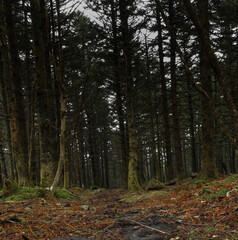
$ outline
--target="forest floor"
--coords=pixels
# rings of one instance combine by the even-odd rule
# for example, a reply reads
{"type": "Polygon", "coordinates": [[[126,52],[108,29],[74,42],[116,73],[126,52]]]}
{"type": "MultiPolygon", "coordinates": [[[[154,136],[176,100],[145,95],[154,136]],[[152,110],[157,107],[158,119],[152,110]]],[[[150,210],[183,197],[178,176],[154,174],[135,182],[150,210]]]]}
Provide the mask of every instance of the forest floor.
{"type": "Polygon", "coordinates": [[[199,180],[188,180],[182,183],[172,186],[168,186],[161,190],[157,191],[131,193],[124,190],[112,190],[98,189],[93,191],[81,190],[77,188],[70,189],[76,197],[70,200],[61,200],[49,195],[41,199],[34,198],[22,201],[0,201],[0,239],[42,239],[66,240],[97,239],[134,239],[145,240],[168,239],[172,240],[183,239],[189,240],[190,239],[238,239],[238,175],[236,175],[210,182],[206,182],[199,180]]]}

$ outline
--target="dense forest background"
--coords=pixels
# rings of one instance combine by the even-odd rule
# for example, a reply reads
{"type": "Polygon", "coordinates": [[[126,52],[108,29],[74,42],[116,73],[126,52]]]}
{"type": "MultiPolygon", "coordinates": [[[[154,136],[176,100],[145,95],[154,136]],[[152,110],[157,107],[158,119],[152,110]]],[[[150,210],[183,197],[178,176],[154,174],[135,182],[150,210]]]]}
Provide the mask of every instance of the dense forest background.
{"type": "Polygon", "coordinates": [[[236,173],[238,169],[238,0],[184,0],[178,1],[150,0],[144,1],[134,0],[86,0],[82,1],[60,0],[34,0],[26,1],[0,0],[0,7],[0,141],[0,186],[7,177],[13,179],[22,185],[40,185],[54,190],[58,185],[67,186],[118,188],[123,187],[133,190],[140,190],[145,182],[155,178],[163,182],[168,182],[176,178],[183,179],[199,173],[199,177],[213,178],[223,174],[236,173]],[[78,10],[81,3],[94,12],[94,21],[78,10]]]}

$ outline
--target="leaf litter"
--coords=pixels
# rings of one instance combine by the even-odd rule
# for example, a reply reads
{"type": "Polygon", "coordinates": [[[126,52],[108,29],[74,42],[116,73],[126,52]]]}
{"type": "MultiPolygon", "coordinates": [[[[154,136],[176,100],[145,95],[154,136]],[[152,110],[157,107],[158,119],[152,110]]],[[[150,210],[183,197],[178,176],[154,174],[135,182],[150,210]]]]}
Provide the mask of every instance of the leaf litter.
{"type": "Polygon", "coordinates": [[[35,239],[44,240],[50,239],[59,240],[108,239],[140,239],[138,240],[167,239],[173,240],[182,239],[238,239],[238,178],[231,175],[231,177],[214,181],[200,181],[188,180],[173,186],[167,186],[163,189],[158,191],[154,191],[131,193],[124,190],[107,190],[103,189],[91,191],[74,188],[69,190],[78,198],[66,199],[58,199],[49,195],[44,198],[37,198],[21,201],[0,201],[0,239],[18,240],[27,239],[31,240],[35,239]]]}

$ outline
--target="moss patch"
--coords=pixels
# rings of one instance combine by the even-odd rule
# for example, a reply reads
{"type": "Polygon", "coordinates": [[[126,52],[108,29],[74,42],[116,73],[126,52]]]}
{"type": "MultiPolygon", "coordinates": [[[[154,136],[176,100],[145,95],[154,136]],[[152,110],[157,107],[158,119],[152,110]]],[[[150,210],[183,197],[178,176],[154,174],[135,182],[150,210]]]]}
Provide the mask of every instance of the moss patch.
{"type": "Polygon", "coordinates": [[[197,180],[191,185],[201,185],[207,182],[207,180],[201,179],[197,180]]]}
{"type": "Polygon", "coordinates": [[[61,190],[61,188],[57,188],[54,194],[55,196],[56,197],[60,199],[63,199],[70,200],[74,198],[74,196],[71,192],[66,189],[62,188],[61,190]]]}
{"type": "Polygon", "coordinates": [[[19,188],[15,193],[5,198],[6,201],[17,201],[30,199],[35,198],[40,198],[45,197],[46,191],[46,190],[40,187],[33,187],[35,188],[29,187],[22,187],[24,188],[19,188]]]}
{"type": "Polygon", "coordinates": [[[157,197],[155,198],[160,198],[167,197],[171,194],[167,191],[159,190],[161,191],[142,192],[144,193],[136,194],[130,194],[130,193],[123,195],[119,202],[122,202],[131,203],[143,200],[151,199],[157,197]]]}
{"type": "Polygon", "coordinates": [[[156,179],[153,179],[151,180],[147,183],[146,188],[147,191],[152,190],[159,190],[165,187],[165,184],[161,182],[156,179]]]}
{"type": "Polygon", "coordinates": [[[0,193],[0,197],[6,197],[11,195],[17,192],[20,188],[20,186],[13,180],[9,179],[5,179],[3,188],[0,193]]]}
{"type": "Polygon", "coordinates": [[[230,183],[228,182],[234,182],[238,180],[238,174],[234,175],[233,175],[225,179],[224,182],[230,183]]]}
{"type": "Polygon", "coordinates": [[[228,189],[224,187],[222,187],[218,190],[220,191],[213,191],[211,187],[207,186],[204,186],[201,191],[201,197],[204,199],[206,199],[210,201],[215,200],[215,199],[220,197],[224,197],[228,191],[228,189]]]}

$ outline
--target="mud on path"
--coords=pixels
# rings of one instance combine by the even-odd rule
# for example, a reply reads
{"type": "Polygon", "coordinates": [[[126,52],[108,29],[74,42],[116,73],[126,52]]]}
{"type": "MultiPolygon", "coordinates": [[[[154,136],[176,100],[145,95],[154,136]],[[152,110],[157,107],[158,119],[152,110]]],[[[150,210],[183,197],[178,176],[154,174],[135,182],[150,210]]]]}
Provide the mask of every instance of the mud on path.
{"type": "MultiPolygon", "coordinates": [[[[123,190],[106,190],[102,189],[94,191],[90,191],[74,189],[71,190],[79,197],[75,200],[58,200],[50,197],[42,199],[31,199],[26,201],[16,202],[0,202],[0,239],[31,239],[77,240],[86,239],[136,239],[140,240],[171,239],[238,239],[238,191],[233,191],[234,184],[226,184],[226,187],[229,192],[222,196],[218,195],[213,199],[203,199],[203,193],[202,186],[189,187],[187,189],[176,187],[167,187],[160,191],[133,193],[129,193],[123,190]]],[[[212,186],[210,190],[217,189],[218,184],[212,186]]]]}

